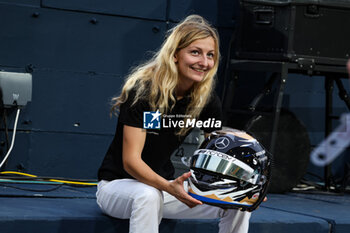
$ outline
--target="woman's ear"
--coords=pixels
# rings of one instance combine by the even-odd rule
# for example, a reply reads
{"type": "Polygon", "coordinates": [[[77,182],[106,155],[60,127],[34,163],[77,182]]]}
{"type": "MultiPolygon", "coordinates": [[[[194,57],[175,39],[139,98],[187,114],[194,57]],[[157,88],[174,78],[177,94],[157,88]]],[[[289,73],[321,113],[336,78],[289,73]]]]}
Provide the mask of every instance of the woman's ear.
{"type": "Polygon", "coordinates": [[[174,62],[177,63],[178,61],[177,54],[175,52],[174,57],[174,62]]]}

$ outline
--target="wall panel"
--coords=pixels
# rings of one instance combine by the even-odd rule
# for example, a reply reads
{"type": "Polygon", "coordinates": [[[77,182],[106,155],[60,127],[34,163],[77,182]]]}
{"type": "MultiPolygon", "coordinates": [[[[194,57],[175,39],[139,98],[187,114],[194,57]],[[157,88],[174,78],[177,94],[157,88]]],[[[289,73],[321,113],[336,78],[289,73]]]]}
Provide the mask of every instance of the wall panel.
{"type": "Polygon", "coordinates": [[[30,6],[40,7],[40,1],[42,0],[0,0],[0,4],[4,3],[5,4],[17,5],[30,6]]]}
{"type": "Polygon", "coordinates": [[[18,133],[19,140],[16,144],[10,158],[9,157],[7,170],[15,170],[18,168],[18,164],[22,164],[24,167],[24,172],[42,176],[50,176],[74,178],[96,179],[98,169],[110,142],[112,140],[112,136],[104,135],[88,135],[45,132],[33,132],[29,133],[18,133]],[[25,141],[30,141],[30,144],[24,144],[25,141]],[[28,153],[28,156],[23,156],[23,153],[28,153]]]}
{"type": "Polygon", "coordinates": [[[160,44],[163,39],[166,26],[165,23],[135,19],[117,17],[74,12],[13,6],[5,6],[0,9],[1,20],[0,21],[0,26],[2,30],[0,48],[1,53],[0,58],[0,64],[4,66],[16,66],[22,67],[28,64],[32,64],[36,67],[57,69],[64,70],[87,71],[110,73],[121,75],[126,73],[129,69],[131,65],[135,65],[141,60],[145,58],[145,52],[156,49],[160,44]]]}
{"type": "Polygon", "coordinates": [[[233,27],[235,23],[237,17],[238,5],[238,1],[226,0],[215,1],[209,0],[169,0],[169,20],[174,22],[178,22],[190,14],[198,14],[204,17],[213,24],[219,27],[233,27]]]}
{"type": "MultiPolygon", "coordinates": [[[[110,106],[110,98],[118,94],[124,79],[120,77],[112,75],[103,75],[84,73],[35,70],[33,73],[33,88],[32,101],[22,109],[19,120],[18,128],[22,130],[50,131],[57,132],[86,133],[107,134],[113,134],[115,129],[116,117],[110,118],[109,114],[110,106]]],[[[12,128],[15,115],[15,110],[8,117],[9,128],[12,128]]]]}
{"type": "Polygon", "coordinates": [[[167,1],[161,0],[149,0],[145,1],[141,0],[130,0],[126,1],[122,0],[73,0],[75,1],[67,0],[42,0],[42,7],[50,7],[60,9],[64,9],[78,11],[84,11],[94,13],[108,14],[141,18],[159,20],[166,21],[166,7],[167,1]]]}

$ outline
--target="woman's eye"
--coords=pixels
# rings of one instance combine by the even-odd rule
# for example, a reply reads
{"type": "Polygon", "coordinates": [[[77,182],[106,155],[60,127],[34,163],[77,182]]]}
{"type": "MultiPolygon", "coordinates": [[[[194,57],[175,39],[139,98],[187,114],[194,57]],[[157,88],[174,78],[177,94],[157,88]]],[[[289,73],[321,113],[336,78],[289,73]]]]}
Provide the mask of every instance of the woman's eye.
{"type": "Polygon", "coordinates": [[[206,55],[210,58],[213,58],[214,56],[214,54],[213,53],[209,53],[206,55]]]}
{"type": "Polygon", "coordinates": [[[196,55],[200,54],[199,53],[197,50],[193,50],[192,52],[191,50],[191,54],[196,55]]]}

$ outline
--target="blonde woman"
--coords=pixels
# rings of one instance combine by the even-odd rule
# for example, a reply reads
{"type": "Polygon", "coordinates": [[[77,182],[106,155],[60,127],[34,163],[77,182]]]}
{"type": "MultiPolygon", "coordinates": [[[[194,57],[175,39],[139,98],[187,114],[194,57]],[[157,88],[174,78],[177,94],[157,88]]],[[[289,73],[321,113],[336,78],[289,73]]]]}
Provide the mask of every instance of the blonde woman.
{"type": "Polygon", "coordinates": [[[227,210],[203,204],[190,196],[187,192],[187,179],[191,173],[186,173],[174,180],[174,168],[170,159],[171,154],[191,131],[194,126],[200,127],[205,133],[209,133],[221,127],[221,112],[219,98],[213,93],[214,85],[214,77],[217,71],[220,56],[219,51],[219,40],[216,30],[208,24],[206,20],[197,15],[190,15],[169,32],[165,41],[160,49],[151,60],[135,69],[128,77],[120,95],[113,99],[114,103],[112,110],[118,112],[118,121],[115,136],[106,154],[98,173],[99,182],[97,194],[97,202],[103,212],[110,216],[123,219],[130,219],[129,233],[156,233],[162,218],[183,219],[208,219],[221,218],[219,225],[220,233],[243,233],[248,231],[250,213],[233,210],[227,210]],[[146,119],[149,124],[144,125],[146,119]]]}

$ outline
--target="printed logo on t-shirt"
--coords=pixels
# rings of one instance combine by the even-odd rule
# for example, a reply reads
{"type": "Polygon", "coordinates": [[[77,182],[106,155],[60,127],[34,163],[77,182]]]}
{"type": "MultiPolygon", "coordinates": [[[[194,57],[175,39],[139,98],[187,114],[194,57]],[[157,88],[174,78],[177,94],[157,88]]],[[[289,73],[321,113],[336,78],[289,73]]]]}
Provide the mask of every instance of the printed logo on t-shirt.
{"type": "Polygon", "coordinates": [[[158,109],[156,112],[151,112],[151,111],[143,113],[143,128],[146,129],[160,129],[161,127],[161,114],[158,109]]]}

